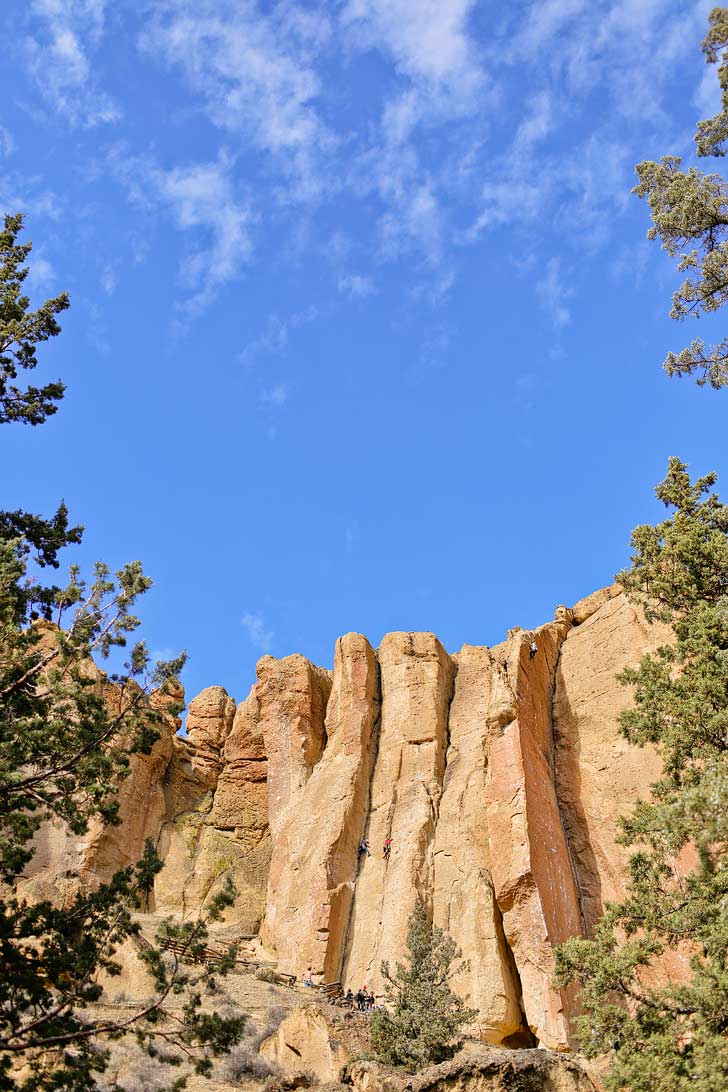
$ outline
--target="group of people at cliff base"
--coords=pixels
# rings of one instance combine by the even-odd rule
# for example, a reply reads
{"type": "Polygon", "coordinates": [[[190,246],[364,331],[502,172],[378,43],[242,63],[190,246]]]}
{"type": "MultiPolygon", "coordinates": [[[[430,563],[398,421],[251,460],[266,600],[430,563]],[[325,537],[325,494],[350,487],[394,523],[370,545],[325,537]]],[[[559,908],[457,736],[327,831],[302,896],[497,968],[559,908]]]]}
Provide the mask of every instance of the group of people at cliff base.
{"type": "Polygon", "coordinates": [[[362,1012],[371,1012],[375,1007],[375,999],[374,995],[368,992],[365,984],[363,987],[354,994],[353,994],[350,988],[345,994],[343,999],[345,1004],[362,1012]]]}
{"type": "MultiPolygon", "coordinates": [[[[358,856],[359,861],[363,855],[372,856],[367,838],[362,838],[358,848],[358,856]]],[[[388,835],[383,845],[383,858],[388,861],[390,857],[392,845],[392,838],[388,835]]]]}

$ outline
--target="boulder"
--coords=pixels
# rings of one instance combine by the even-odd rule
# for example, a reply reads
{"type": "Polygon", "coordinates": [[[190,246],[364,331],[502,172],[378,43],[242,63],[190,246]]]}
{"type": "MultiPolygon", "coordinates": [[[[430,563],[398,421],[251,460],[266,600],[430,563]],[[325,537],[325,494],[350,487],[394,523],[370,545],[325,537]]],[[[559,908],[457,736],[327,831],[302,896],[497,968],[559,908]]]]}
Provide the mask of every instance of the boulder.
{"type": "Polygon", "coordinates": [[[262,1042],[259,1051],[262,1056],[278,1065],[285,1071],[301,1071],[312,1074],[321,1082],[337,1081],[343,1068],[350,1059],[349,1052],[320,1007],[313,1004],[299,1006],[289,1014],[270,1037],[262,1042]]]}
{"type": "Polygon", "coordinates": [[[354,1062],[345,1069],[345,1079],[356,1092],[514,1092],[517,1088],[534,1092],[596,1092],[597,1088],[584,1067],[577,1061],[543,1050],[525,1049],[517,1051],[491,1048],[487,1050],[475,1048],[474,1052],[463,1051],[452,1060],[424,1070],[411,1077],[374,1062],[354,1062]]]}

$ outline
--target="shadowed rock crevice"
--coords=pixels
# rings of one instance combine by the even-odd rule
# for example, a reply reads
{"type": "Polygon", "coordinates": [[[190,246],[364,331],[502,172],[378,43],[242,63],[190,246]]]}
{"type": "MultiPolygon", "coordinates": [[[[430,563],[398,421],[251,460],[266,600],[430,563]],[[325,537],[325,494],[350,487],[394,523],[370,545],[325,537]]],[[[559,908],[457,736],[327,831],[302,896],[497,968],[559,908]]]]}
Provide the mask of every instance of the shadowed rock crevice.
{"type": "Polygon", "coordinates": [[[556,650],[555,660],[551,672],[551,691],[549,701],[551,732],[551,753],[552,779],[579,907],[582,934],[587,937],[590,932],[587,898],[590,876],[584,873],[589,851],[588,838],[584,841],[585,830],[579,814],[581,810],[578,780],[578,770],[574,770],[567,751],[562,747],[556,721],[556,695],[562,651],[569,634],[573,619],[572,612],[561,605],[556,611],[555,619],[568,626],[556,650]],[[577,848],[583,846],[585,850],[580,856],[577,852],[577,848]]]}
{"type": "Polygon", "coordinates": [[[568,936],[581,934],[581,915],[553,780],[551,709],[551,695],[557,654],[569,625],[563,620],[547,624],[532,633],[513,629],[505,646],[494,650],[494,657],[507,664],[508,685],[502,698],[509,710],[500,709],[499,724],[509,715],[513,718],[492,738],[486,800],[494,888],[503,919],[503,929],[520,974],[527,1018],[534,1035],[544,1044],[555,1049],[568,1049],[568,1022],[563,1008],[567,999],[553,990],[553,947],[568,936]],[[528,653],[532,639],[538,648],[534,657],[528,653]]]}
{"type": "Polygon", "coordinates": [[[596,858],[591,842],[582,797],[581,776],[578,759],[578,741],[570,731],[574,723],[569,706],[568,695],[563,693],[562,647],[557,663],[551,700],[553,744],[553,773],[560,813],[579,901],[583,935],[591,936],[595,925],[602,913],[601,884],[596,858]]]}
{"type": "Polygon", "coordinates": [[[500,1042],[506,1046],[520,1049],[538,1046],[538,1041],[529,1026],[524,1006],[522,985],[515,958],[505,935],[502,916],[498,907],[497,902],[493,899],[496,932],[499,948],[504,954],[511,980],[514,984],[516,998],[521,1016],[520,1027],[515,1031],[503,1036],[500,1042]]]}

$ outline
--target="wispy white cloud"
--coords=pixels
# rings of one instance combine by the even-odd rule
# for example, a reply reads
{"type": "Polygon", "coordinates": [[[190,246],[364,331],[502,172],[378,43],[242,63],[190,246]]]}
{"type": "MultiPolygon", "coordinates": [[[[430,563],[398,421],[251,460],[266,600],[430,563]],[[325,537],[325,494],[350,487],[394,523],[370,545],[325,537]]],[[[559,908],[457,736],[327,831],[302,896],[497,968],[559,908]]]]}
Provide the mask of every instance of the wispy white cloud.
{"type": "Polygon", "coordinates": [[[539,388],[539,379],[535,372],[526,372],[519,375],[516,379],[514,386],[514,393],[519,407],[523,414],[529,414],[535,406],[539,388]]]}
{"type": "MultiPolygon", "coordinates": [[[[677,63],[695,54],[709,3],[698,0],[527,0],[486,22],[475,0],[198,0],[145,0],[134,8],[140,23],[121,18],[114,26],[141,26],[134,42],[192,95],[191,112],[210,121],[225,148],[202,163],[122,153],[109,160],[132,200],[165,214],[190,246],[179,267],[183,316],[197,316],[224,286],[239,278],[254,255],[253,236],[273,221],[286,229],[281,263],[312,253],[329,257],[340,294],[362,299],[376,291],[383,261],[409,263],[407,297],[437,306],[448,294],[460,246],[482,244],[489,230],[505,226],[523,235],[534,253],[553,253],[558,243],[594,250],[606,244],[629,197],[637,134],[667,132],[664,103],[677,63]],[[357,65],[368,65],[374,51],[381,79],[360,97],[357,65]]],[[[99,85],[94,60],[114,8],[105,0],[29,0],[26,63],[46,100],[74,125],[97,125],[120,116],[99,85]]],[[[244,363],[284,350],[306,310],[272,317],[239,356],[244,363]]],[[[573,304],[548,305],[549,271],[531,286],[557,326],[573,304]]],[[[701,84],[696,76],[695,95],[703,113],[711,113],[718,84],[711,69],[701,84]]],[[[116,273],[111,267],[100,274],[103,292],[114,292],[116,273]]],[[[0,178],[0,196],[23,196],[20,188],[0,178]]],[[[0,127],[0,156],[10,146],[0,127]]]]}
{"type": "Polygon", "coordinates": [[[15,149],[15,142],[12,134],[9,129],[1,125],[0,126],[0,156],[7,157],[11,156],[15,149]]]}
{"type": "Polygon", "coordinates": [[[255,648],[264,653],[268,653],[273,646],[274,638],[274,634],[272,630],[268,629],[265,620],[260,612],[248,612],[244,613],[241,619],[241,623],[247,634],[249,641],[255,648]]]}
{"type": "Polygon", "coordinates": [[[409,293],[412,300],[426,300],[431,306],[436,307],[442,305],[447,299],[456,279],[455,272],[451,267],[436,271],[434,277],[414,284],[411,288],[409,293]]]}
{"type": "Polygon", "coordinates": [[[364,298],[375,294],[377,290],[372,278],[368,276],[357,274],[349,274],[340,277],[338,281],[338,291],[353,298],[364,298]]]}
{"type": "Polygon", "coordinates": [[[562,272],[561,258],[553,257],[547,261],[544,274],[536,283],[536,294],[540,304],[550,318],[555,329],[561,329],[571,321],[571,312],[567,303],[574,293],[573,287],[565,282],[562,272]]]}
{"type": "Polygon", "coordinates": [[[542,89],[533,95],[526,111],[523,115],[518,125],[511,149],[510,154],[520,160],[548,137],[555,127],[554,109],[552,95],[548,90],[542,89]]]}
{"type": "Polygon", "coordinates": [[[319,115],[316,103],[322,84],[313,60],[330,35],[330,22],[323,10],[308,9],[294,3],[280,4],[265,12],[254,0],[159,0],[153,18],[139,39],[142,48],[168,65],[180,68],[192,90],[201,95],[213,124],[244,137],[250,145],[273,155],[290,180],[287,194],[300,198],[316,197],[332,183],[321,167],[321,157],[336,140],[319,115]]]}
{"type": "Polygon", "coordinates": [[[446,365],[451,345],[451,331],[445,323],[439,322],[429,326],[424,332],[418,365],[412,370],[415,375],[420,375],[425,371],[440,369],[446,365]]]}
{"type": "Polygon", "coordinates": [[[196,245],[180,264],[180,282],[187,292],[179,308],[188,317],[195,317],[211,302],[221,288],[238,277],[253,251],[250,230],[255,218],[248,202],[237,193],[233,170],[233,159],[223,151],[215,161],[174,167],[166,169],[143,157],[130,157],[124,148],[115,148],[109,156],[109,162],[114,172],[126,186],[130,201],[166,210],[178,228],[206,239],[206,243],[196,245]]]}
{"type": "Polygon", "coordinates": [[[263,389],[258,397],[261,405],[269,409],[280,409],[285,405],[288,399],[290,391],[290,386],[282,381],[268,388],[263,389]]]}
{"type": "MultiPolygon", "coordinates": [[[[342,11],[342,23],[349,29],[351,38],[360,48],[377,48],[387,52],[393,59],[399,72],[416,82],[447,93],[459,103],[471,102],[483,83],[483,74],[477,60],[475,45],[468,31],[468,21],[476,0],[348,0],[342,11]]],[[[412,109],[412,98],[407,109],[412,109]]]]}
{"type": "Polygon", "coordinates": [[[35,249],[29,262],[29,272],[26,283],[34,290],[38,292],[44,292],[49,289],[56,279],[57,275],[56,269],[50,261],[41,254],[40,255],[35,249]]]}
{"type": "Polygon", "coordinates": [[[699,112],[701,119],[714,116],[721,110],[721,90],[714,66],[706,67],[694,96],[694,102],[699,112]]]}
{"type": "Polygon", "coordinates": [[[118,281],[117,275],[114,269],[110,266],[106,266],[101,273],[100,281],[101,287],[105,294],[111,296],[115,291],[118,281]]]}
{"type": "Polygon", "coordinates": [[[18,172],[11,172],[6,175],[0,174],[0,214],[23,212],[29,215],[45,216],[57,220],[61,214],[61,205],[57,196],[45,187],[43,180],[35,175],[28,176],[18,172]]]}
{"type": "Polygon", "coordinates": [[[515,223],[523,225],[546,221],[560,231],[564,241],[594,247],[602,245],[609,236],[614,215],[625,209],[629,201],[631,182],[629,149],[622,143],[611,139],[607,133],[596,131],[571,148],[568,153],[546,154],[520,139],[517,131],[512,145],[500,156],[495,158],[481,189],[481,210],[462,237],[470,243],[487,229],[515,223]]]}
{"type": "Polygon", "coordinates": [[[697,0],[689,5],[677,0],[612,0],[596,3],[591,0],[532,0],[526,10],[518,9],[518,33],[510,35],[509,59],[520,67],[525,63],[537,64],[561,84],[573,101],[599,90],[607,91],[613,109],[624,118],[655,121],[664,119],[663,95],[675,62],[694,50],[702,35],[712,0],[697,0]]]}
{"type": "Polygon", "coordinates": [[[322,244],[321,251],[332,264],[337,265],[343,262],[351,252],[353,244],[351,237],[341,230],[337,230],[322,244]]]}
{"type": "Polygon", "coordinates": [[[377,50],[394,65],[397,81],[385,94],[378,126],[372,130],[364,150],[355,159],[348,179],[352,189],[363,196],[375,195],[382,209],[377,221],[380,257],[390,261],[406,254],[425,257],[430,266],[438,264],[443,257],[447,232],[446,194],[450,179],[443,186],[444,164],[434,169],[422,152],[419,137],[421,131],[436,132],[446,147],[453,135],[449,128],[451,121],[461,122],[484,110],[491,101],[491,83],[480,62],[479,51],[468,25],[476,0],[346,0],[339,21],[352,51],[377,50]]]}
{"type": "Polygon", "coordinates": [[[37,28],[25,41],[25,51],[28,70],[42,96],[55,112],[65,117],[70,124],[91,127],[118,121],[122,112],[108,94],[98,89],[89,56],[104,34],[105,0],[31,0],[30,13],[37,28]]]}
{"type": "Polygon", "coordinates": [[[279,354],[287,349],[291,334],[295,330],[316,320],[320,314],[320,309],[314,305],[292,313],[284,318],[276,314],[269,315],[265,327],[262,333],[248,343],[239,354],[238,358],[239,362],[246,366],[251,366],[264,356],[279,354]]]}
{"type": "Polygon", "coordinates": [[[378,222],[383,253],[389,257],[395,257],[414,248],[420,249],[431,262],[437,262],[442,255],[444,226],[441,200],[431,182],[424,181],[412,189],[396,197],[393,203],[394,207],[383,214],[378,222]]]}

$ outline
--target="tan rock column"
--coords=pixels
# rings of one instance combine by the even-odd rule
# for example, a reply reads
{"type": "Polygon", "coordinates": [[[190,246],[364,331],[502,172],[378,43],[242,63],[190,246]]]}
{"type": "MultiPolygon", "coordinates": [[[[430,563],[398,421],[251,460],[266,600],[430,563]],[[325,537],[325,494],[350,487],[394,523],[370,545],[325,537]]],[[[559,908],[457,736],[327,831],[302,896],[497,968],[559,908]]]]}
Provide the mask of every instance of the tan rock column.
{"type": "Polygon", "coordinates": [[[186,738],[175,737],[174,753],[164,781],[165,813],[156,847],[165,864],[155,881],[155,908],[158,912],[175,914],[199,911],[205,900],[222,882],[226,872],[231,871],[235,854],[230,848],[231,838],[226,835],[218,837],[209,825],[218,780],[224,767],[224,749],[234,723],[235,703],[223,687],[213,686],[205,689],[189,703],[186,738]]]}
{"type": "Polygon", "coordinates": [[[529,1026],[542,1045],[552,1049],[569,1049],[569,1030],[565,1007],[569,999],[553,990],[553,947],[569,936],[584,932],[570,851],[562,823],[555,781],[555,765],[551,719],[554,679],[559,649],[570,624],[567,618],[540,628],[534,636],[539,650],[533,659],[529,658],[530,633],[515,631],[504,649],[493,649],[495,655],[507,662],[508,684],[512,690],[516,717],[492,740],[487,798],[492,875],[498,904],[502,913],[506,938],[515,958],[522,985],[524,1009],[529,1026]]]}
{"type": "MultiPolygon", "coordinates": [[[[594,593],[574,606],[574,619],[580,623],[572,628],[563,647],[557,674],[554,713],[558,779],[563,814],[578,877],[587,927],[592,929],[606,901],[620,901],[624,894],[632,848],[618,845],[619,817],[629,814],[638,799],[649,797],[649,786],[660,778],[661,762],[653,747],[638,747],[628,742],[619,731],[619,713],[631,704],[631,689],[620,685],[615,676],[627,666],[637,667],[643,656],[675,641],[670,625],[647,622],[641,609],[630,602],[617,584],[594,593]]],[[[690,972],[690,950],[667,951],[644,976],[645,982],[654,985],[687,980],[690,972]]],[[[688,854],[678,864],[687,870],[696,866],[688,854]]]]}
{"type": "Polygon", "coordinates": [[[231,730],[223,749],[223,768],[218,779],[208,823],[220,841],[223,834],[227,836],[234,859],[233,873],[235,885],[239,892],[235,912],[240,921],[243,932],[258,930],[264,912],[271,853],[268,815],[267,758],[260,724],[259,707],[256,690],[253,686],[247,699],[238,705],[231,730]]]}
{"type": "Polygon", "coordinates": [[[376,657],[365,637],[351,633],[339,639],[336,643],[333,686],[327,709],[325,729],[326,748],[274,839],[266,916],[261,939],[276,952],[281,969],[301,974],[309,965],[328,982],[339,979],[357,864],[357,848],[365,827],[369,805],[369,791],[376,744],[375,731],[379,717],[379,675],[376,657]]]}
{"type": "Polygon", "coordinates": [[[316,666],[298,653],[281,659],[265,656],[258,662],[256,691],[259,708],[260,725],[269,761],[268,774],[269,818],[271,833],[275,836],[284,826],[289,810],[296,805],[301,792],[323,752],[325,744],[325,714],[332,683],[331,672],[316,666]]]}
{"type": "MultiPolygon", "coordinates": [[[[162,713],[161,722],[156,725],[158,737],[149,754],[134,753],[130,757],[129,773],[120,784],[117,796],[120,824],[105,826],[98,819],[89,824],[88,849],[81,874],[84,885],[92,886],[110,879],[116,871],[137,862],[142,855],[146,838],[156,839],[165,810],[163,783],[173,755],[176,731],[181,722],[166,711],[166,700],[158,694],[152,694],[149,703],[162,713]]],[[[119,713],[129,705],[129,691],[120,690],[102,677],[102,692],[110,710],[119,713]]],[[[177,683],[177,698],[184,704],[184,691],[177,683]]]]}
{"type": "Polygon", "coordinates": [[[404,956],[408,918],[418,895],[427,905],[432,905],[434,835],[445,767],[448,708],[452,691],[453,663],[438,640],[429,633],[391,633],[384,638],[379,649],[382,701],[379,747],[372,783],[371,804],[367,833],[372,856],[361,858],[350,924],[347,957],[345,963],[345,986],[356,989],[365,984],[376,993],[383,992],[379,965],[383,959],[393,963],[404,956]],[[389,834],[393,841],[390,861],[383,860],[382,845],[389,834]]]}
{"type": "Polygon", "coordinates": [[[480,1012],[475,1023],[479,1035],[488,1042],[499,1043],[521,1032],[523,1021],[519,983],[513,959],[504,936],[500,912],[495,899],[490,872],[490,846],[486,805],[488,757],[491,735],[498,732],[499,714],[504,702],[502,674],[488,649],[465,645],[456,657],[457,671],[449,720],[450,744],[435,839],[434,870],[434,923],[447,931],[457,943],[470,968],[452,979],[453,988],[480,1012]]]}
{"type": "Polygon", "coordinates": [[[231,730],[235,713],[235,703],[222,686],[212,686],[205,689],[190,701],[186,724],[189,745],[194,752],[196,765],[207,766],[216,772],[220,769],[222,748],[231,730]]]}
{"type": "Polygon", "coordinates": [[[663,624],[650,625],[617,586],[599,591],[575,606],[574,613],[581,623],[571,630],[563,646],[557,674],[554,708],[554,725],[557,748],[557,765],[562,812],[577,872],[587,927],[591,929],[601,914],[604,901],[622,898],[630,849],[617,844],[618,821],[659,776],[660,762],[653,748],[639,748],[629,743],[619,732],[619,713],[631,703],[630,690],[617,682],[616,675],[627,665],[636,667],[644,654],[672,640],[671,630],[663,624]]]}

